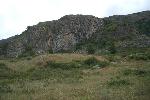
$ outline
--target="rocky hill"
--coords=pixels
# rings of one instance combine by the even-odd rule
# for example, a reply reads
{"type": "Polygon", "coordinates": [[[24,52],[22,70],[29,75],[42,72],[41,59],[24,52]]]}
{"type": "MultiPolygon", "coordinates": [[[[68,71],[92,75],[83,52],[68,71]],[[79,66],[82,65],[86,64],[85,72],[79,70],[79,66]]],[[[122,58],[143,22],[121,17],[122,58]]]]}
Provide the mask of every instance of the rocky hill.
{"type": "Polygon", "coordinates": [[[117,15],[105,18],[99,18],[89,15],[67,15],[57,20],[49,21],[45,22],[41,22],[36,25],[32,26],[28,26],[26,30],[20,35],[19,35],[3,40],[0,41],[0,56],[3,57],[14,57],[31,55],[44,53],[69,52],[87,53],[88,52],[93,53],[97,52],[101,50],[109,51],[110,49],[115,47],[117,51],[121,50],[125,48],[149,48],[150,46],[150,11],[143,11],[145,12],[141,12],[127,15],[117,15]]]}

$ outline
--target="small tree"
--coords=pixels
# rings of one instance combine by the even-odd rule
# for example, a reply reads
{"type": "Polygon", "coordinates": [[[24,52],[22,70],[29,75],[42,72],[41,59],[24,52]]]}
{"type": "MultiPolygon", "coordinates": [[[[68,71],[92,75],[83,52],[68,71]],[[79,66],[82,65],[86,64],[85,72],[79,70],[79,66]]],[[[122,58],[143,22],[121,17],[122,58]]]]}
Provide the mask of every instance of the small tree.
{"type": "Polygon", "coordinates": [[[94,54],[95,52],[95,46],[94,45],[90,43],[91,44],[88,44],[86,49],[88,54],[94,54]]]}
{"type": "Polygon", "coordinates": [[[49,54],[53,54],[53,51],[51,47],[48,51],[49,54]]]}
{"type": "Polygon", "coordinates": [[[111,54],[115,54],[117,51],[115,45],[115,43],[114,42],[110,42],[108,50],[109,50],[111,54]]]}
{"type": "Polygon", "coordinates": [[[25,50],[23,50],[25,51],[21,53],[18,57],[23,57],[34,56],[35,54],[35,52],[30,44],[26,45],[28,44],[24,45],[25,50]]]}

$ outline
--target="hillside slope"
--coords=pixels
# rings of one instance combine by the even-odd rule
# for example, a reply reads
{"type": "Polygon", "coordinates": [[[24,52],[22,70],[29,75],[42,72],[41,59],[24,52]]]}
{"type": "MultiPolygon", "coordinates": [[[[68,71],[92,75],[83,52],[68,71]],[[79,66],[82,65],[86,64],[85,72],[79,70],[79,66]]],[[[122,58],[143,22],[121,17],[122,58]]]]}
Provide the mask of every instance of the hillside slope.
{"type": "Polygon", "coordinates": [[[112,61],[109,56],[100,56],[80,54],[62,53],[64,54],[50,54],[40,55],[35,57],[29,58],[20,58],[22,59],[14,58],[2,60],[0,58],[0,100],[149,100],[150,96],[150,60],[140,60],[128,59],[124,57],[121,57],[117,55],[114,56],[112,61]]]}
{"type": "Polygon", "coordinates": [[[44,22],[41,22],[36,25],[32,26],[28,26],[26,30],[20,35],[19,35],[3,40],[0,41],[0,56],[11,57],[17,57],[21,55],[26,56],[24,55],[29,55],[40,54],[50,52],[79,52],[84,53],[88,52],[88,47],[94,48],[94,52],[98,52],[98,51],[103,49],[107,51],[111,45],[114,45],[117,50],[124,48],[149,48],[150,46],[150,11],[143,11],[145,12],[141,12],[128,15],[117,15],[105,18],[99,18],[89,15],[67,15],[57,20],[44,22]]]}

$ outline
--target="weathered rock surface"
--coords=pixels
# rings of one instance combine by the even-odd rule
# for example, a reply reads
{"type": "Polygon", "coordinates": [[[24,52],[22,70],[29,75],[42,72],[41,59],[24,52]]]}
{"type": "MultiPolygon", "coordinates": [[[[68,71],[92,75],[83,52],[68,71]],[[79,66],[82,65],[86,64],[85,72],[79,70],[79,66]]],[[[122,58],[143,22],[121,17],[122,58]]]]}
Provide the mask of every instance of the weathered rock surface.
{"type": "Polygon", "coordinates": [[[27,51],[31,50],[37,54],[46,53],[50,51],[53,52],[74,52],[77,44],[79,44],[88,41],[96,41],[96,43],[100,44],[101,42],[99,41],[103,40],[107,41],[111,40],[115,41],[117,47],[125,47],[123,48],[132,47],[150,47],[150,11],[144,11],[146,12],[142,12],[128,15],[124,16],[113,16],[105,18],[99,18],[89,15],[67,15],[57,20],[44,22],[40,22],[39,24],[32,26],[28,26],[26,30],[20,35],[9,38],[5,40],[1,40],[0,43],[0,56],[15,57],[16,57],[27,51]]]}

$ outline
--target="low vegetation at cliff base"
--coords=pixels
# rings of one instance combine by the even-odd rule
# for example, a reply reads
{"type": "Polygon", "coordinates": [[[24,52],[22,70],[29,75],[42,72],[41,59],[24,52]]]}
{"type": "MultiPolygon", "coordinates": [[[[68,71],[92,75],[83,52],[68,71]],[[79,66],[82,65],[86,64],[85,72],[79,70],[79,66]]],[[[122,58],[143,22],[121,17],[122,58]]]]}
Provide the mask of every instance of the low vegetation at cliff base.
{"type": "Polygon", "coordinates": [[[150,66],[149,60],[143,60],[131,59],[126,56],[122,57],[121,55],[108,55],[98,56],[94,55],[70,54],[62,53],[60,54],[50,54],[35,56],[30,59],[26,58],[28,57],[6,59],[0,59],[0,100],[7,100],[11,98],[11,100],[18,100],[22,99],[29,100],[27,99],[36,100],[78,100],[100,100],[98,99],[105,100],[105,99],[112,100],[118,100],[123,99],[127,100],[135,97],[135,100],[139,100],[139,98],[143,100],[148,100],[150,96],[149,94],[150,88],[150,70],[149,66],[150,66]]]}

